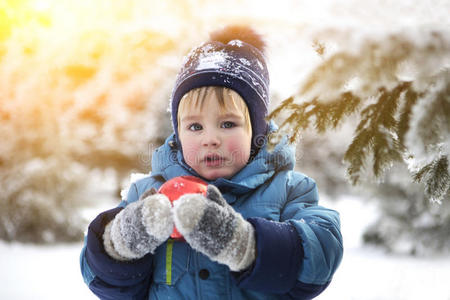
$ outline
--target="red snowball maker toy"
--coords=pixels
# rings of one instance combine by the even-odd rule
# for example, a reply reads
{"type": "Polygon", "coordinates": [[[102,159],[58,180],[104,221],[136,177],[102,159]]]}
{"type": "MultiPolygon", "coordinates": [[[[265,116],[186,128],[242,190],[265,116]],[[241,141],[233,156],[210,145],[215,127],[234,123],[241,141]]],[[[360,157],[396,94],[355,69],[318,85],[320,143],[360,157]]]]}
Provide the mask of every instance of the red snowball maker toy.
{"type": "MultiPolygon", "coordinates": [[[[177,200],[184,194],[192,194],[197,193],[201,194],[206,195],[207,183],[200,179],[196,177],[192,176],[180,176],[171,179],[167,181],[159,188],[158,192],[167,196],[172,203],[177,200]]],[[[175,227],[170,237],[176,239],[182,238],[182,236],[175,227]]]]}

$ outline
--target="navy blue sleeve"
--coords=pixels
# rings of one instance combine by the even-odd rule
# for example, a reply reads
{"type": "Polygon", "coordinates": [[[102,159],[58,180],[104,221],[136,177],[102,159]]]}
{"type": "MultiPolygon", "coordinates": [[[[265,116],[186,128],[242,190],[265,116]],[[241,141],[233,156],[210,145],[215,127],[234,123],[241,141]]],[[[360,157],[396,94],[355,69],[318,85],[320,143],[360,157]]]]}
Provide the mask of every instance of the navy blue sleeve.
{"type": "Polygon", "coordinates": [[[323,285],[308,284],[300,282],[297,282],[293,289],[288,293],[285,295],[285,299],[290,299],[309,300],[314,298],[320,294],[327,288],[330,283],[330,282],[327,283],[323,285]]]}
{"type": "Polygon", "coordinates": [[[153,255],[149,254],[138,260],[134,260],[129,262],[123,262],[115,260],[108,255],[104,249],[103,242],[103,235],[105,227],[114,217],[118,213],[124,208],[118,207],[100,214],[89,226],[88,230],[86,252],[85,252],[87,263],[96,277],[89,283],[89,288],[101,299],[142,299],[147,296],[151,281],[151,275],[153,255]]]}
{"type": "Polygon", "coordinates": [[[257,255],[254,263],[248,270],[239,273],[235,272],[233,274],[237,284],[241,288],[255,290],[267,293],[279,294],[284,296],[288,299],[312,299],[323,291],[328,284],[320,285],[305,284],[297,281],[298,275],[304,254],[301,241],[294,226],[288,223],[276,222],[271,221],[260,218],[249,218],[248,220],[253,226],[255,230],[257,255]]]}

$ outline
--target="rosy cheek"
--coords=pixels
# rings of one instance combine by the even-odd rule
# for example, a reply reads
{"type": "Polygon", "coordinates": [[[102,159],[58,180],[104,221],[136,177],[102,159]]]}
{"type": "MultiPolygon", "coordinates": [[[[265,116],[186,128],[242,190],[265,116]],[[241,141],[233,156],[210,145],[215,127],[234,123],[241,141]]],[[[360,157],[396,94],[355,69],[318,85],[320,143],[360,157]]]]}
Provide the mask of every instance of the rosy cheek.
{"type": "Polygon", "coordinates": [[[242,145],[242,141],[240,141],[237,139],[232,139],[227,145],[227,149],[229,153],[231,153],[234,158],[239,161],[246,160],[248,159],[248,155],[249,151],[247,148],[242,145]]]}
{"type": "Polygon", "coordinates": [[[188,165],[193,166],[195,163],[197,159],[197,156],[199,152],[195,144],[191,143],[185,143],[182,145],[183,151],[183,155],[184,159],[188,165]]]}

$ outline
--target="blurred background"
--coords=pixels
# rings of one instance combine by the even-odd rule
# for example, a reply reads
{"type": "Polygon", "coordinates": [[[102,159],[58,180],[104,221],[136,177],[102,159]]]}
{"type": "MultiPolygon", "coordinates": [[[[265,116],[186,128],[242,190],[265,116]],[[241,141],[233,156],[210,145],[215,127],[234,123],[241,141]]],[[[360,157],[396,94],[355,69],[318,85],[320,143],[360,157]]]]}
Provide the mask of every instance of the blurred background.
{"type": "MultiPolygon", "coordinates": [[[[268,45],[266,54],[271,76],[271,110],[298,91],[300,86],[324,59],[326,52],[341,47],[351,50],[368,35],[449,27],[450,1],[355,1],[310,1],[280,0],[276,1],[136,0],[77,0],[7,0],[0,2],[0,207],[0,299],[13,299],[95,299],[83,284],[78,267],[78,258],[87,224],[99,213],[120,203],[121,191],[137,173],[150,173],[151,152],[171,133],[170,115],[167,110],[172,86],[184,56],[191,48],[206,40],[209,32],[231,23],[249,24],[264,35],[268,45]]],[[[313,130],[302,131],[297,147],[297,169],[317,180],[323,205],[340,210],[346,252],[342,264],[329,288],[318,299],[450,299],[450,292],[445,286],[450,273],[449,239],[450,235],[450,208],[448,196],[440,203],[431,202],[424,197],[423,187],[413,182],[405,165],[395,163],[380,181],[367,176],[358,186],[351,186],[346,179],[346,167],[341,159],[352,140],[356,119],[351,117],[336,129],[320,134],[313,130]]],[[[434,67],[447,69],[448,65],[434,67]]]]}

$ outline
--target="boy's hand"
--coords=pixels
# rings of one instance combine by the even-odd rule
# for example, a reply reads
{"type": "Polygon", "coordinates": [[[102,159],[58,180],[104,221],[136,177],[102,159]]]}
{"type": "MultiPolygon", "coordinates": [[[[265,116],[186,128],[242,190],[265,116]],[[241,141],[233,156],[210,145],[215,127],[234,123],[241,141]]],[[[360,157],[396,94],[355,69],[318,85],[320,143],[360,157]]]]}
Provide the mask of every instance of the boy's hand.
{"type": "Polygon", "coordinates": [[[212,185],[208,185],[206,197],[200,194],[188,194],[181,197],[174,203],[174,220],[176,227],[190,245],[193,248],[201,252],[217,262],[228,265],[232,271],[240,271],[245,269],[251,265],[255,259],[255,239],[253,226],[248,222],[228,204],[216,187],[212,185]]]}
{"type": "Polygon", "coordinates": [[[139,200],[126,206],[106,227],[103,237],[105,249],[108,254],[115,259],[124,261],[141,258],[148,253],[153,253],[157,247],[168,239],[173,229],[173,224],[172,207],[168,198],[162,194],[157,194],[153,189],[144,193],[139,200]]]}

